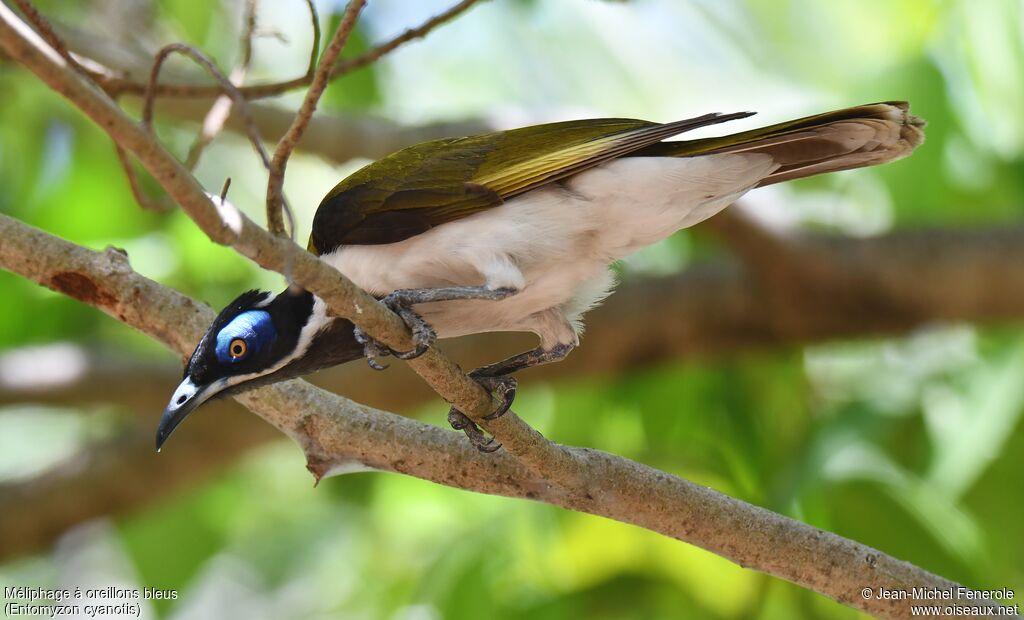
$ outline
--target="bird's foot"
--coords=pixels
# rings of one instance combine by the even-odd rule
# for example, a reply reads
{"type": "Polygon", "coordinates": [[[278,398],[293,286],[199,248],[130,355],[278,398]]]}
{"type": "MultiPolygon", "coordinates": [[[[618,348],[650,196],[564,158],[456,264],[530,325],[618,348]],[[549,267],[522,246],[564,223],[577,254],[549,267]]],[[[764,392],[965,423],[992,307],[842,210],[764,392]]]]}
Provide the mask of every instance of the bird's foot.
{"type": "Polygon", "coordinates": [[[487,436],[476,423],[463,413],[454,407],[449,410],[448,421],[454,430],[461,430],[465,433],[471,444],[481,452],[490,453],[500,449],[501,445],[492,437],[487,436]]]}
{"type": "Polygon", "coordinates": [[[417,313],[411,308],[412,302],[403,295],[403,291],[397,291],[382,298],[380,302],[399,315],[411,331],[414,347],[407,351],[396,351],[374,339],[358,327],[354,327],[354,337],[364,348],[364,354],[370,367],[376,370],[385,370],[387,365],[379,363],[376,358],[391,356],[404,360],[409,360],[423,355],[436,340],[436,334],[431,326],[417,313]]]}
{"type": "MultiPolygon", "coordinates": [[[[485,376],[475,371],[468,375],[488,391],[497,395],[502,401],[494,411],[482,418],[491,422],[508,412],[515,398],[517,387],[517,379],[507,375],[495,376],[485,376]]],[[[488,437],[473,420],[453,406],[448,415],[448,420],[453,429],[462,430],[473,445],[482,452],[489,453],[497,450],[502,446],[492,437],[488,437]]]]}
{"type": "Polygon", "coordinates": [[[495,394],[500,398],[502,402],[494,411],[483,418],[484,420],[493,421],[508,412],[515,398],[518,385],[517,381],[514,377],[506,375],[492,376],[488,376],[479,374],[475,371],[468,375],[488,391],[495,394]]]}
{"type": "Polygon", "coordinates": [[[354,327],[353,334],[356,341],[363,346],[363,354],[366,359],[369,366],[378,371],[385,370],[388,366],[377,361],[377,357],[385,357],[391,355],[391,349],[371,337],[358,327],[354,327]]]}

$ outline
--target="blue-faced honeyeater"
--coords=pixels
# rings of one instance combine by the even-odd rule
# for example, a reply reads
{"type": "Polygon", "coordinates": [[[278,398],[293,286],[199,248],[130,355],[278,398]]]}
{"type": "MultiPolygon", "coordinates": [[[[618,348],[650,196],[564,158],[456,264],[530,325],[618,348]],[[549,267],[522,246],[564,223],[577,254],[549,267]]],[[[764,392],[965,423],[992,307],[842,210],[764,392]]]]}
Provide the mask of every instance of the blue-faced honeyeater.
{"type": "MultiPolygon", "coordinates": [[[[923,140],[923,121],[909,114],[906,102],[886,102],[848,108],[722,137],[670,142],[666,139],[690,130],[746,117],[752,113],[711,114],[667,124],[616,118],[561,122],[461,138],[435,140],[406,148],[356,171],[327,194],[315,214],[308,249],[397,312],[411,327],[416,345],[410,352],[390,351],[343,319],[331,317],[324,302],[309,292],[290,288],[278,294],[255,291],[244,293],[223,309],[196,348],[162,418],[157,435],[158,449],[184,418],[207,400],[361,358],[391,354],[406,359],[422,353],[435,339],[493,331],[527,331],[539,336],[538,348],[474,371],[471,375],[505,402],[492,416],[503,414],[515,394],[513,372],[563,358],[578,344],[582,315],[609,294],[614,284],[609,264],[713,215],[753,188],[822,173],[886,163],[909,155],[923,140]]],[[[453,409],[448,419],[484,451],[494,447],[467,417],[453,409]]]]}

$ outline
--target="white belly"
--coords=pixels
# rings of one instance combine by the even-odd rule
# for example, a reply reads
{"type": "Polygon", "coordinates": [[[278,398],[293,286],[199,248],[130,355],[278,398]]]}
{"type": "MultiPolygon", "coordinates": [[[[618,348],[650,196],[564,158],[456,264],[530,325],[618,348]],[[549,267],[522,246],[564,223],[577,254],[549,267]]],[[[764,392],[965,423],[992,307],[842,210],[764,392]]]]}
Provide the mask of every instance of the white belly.
{"type": "Polygon", "coordinates": [[[778,167],[769,156],[761,154],[723,154],[689,158],[627,158],[614,160],[566,180],[524,194],[500,206],[441,226],[399,243],[368,246],[346,246],[323,258],[361,287],[378,296],[397,289],[460,286],[514,287],[521,292],[502,301],[459,301],[424,304],[416,308],[443,338],[489,331],[542,331],[534,325],[536,315],[555,308],[577,327],[580,315],[606,296],[614,284],[607,268],[610,263],[717,213],[778,167]]]}

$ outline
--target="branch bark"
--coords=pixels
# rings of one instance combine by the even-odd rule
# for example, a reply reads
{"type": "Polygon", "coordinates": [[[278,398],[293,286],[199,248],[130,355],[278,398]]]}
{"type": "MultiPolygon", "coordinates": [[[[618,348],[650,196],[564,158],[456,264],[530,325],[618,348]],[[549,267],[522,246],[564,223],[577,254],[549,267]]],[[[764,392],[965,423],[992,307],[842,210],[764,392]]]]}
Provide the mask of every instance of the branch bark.
{"type": "MultiPolygon", "coordinates": [[[[864,546],[625,459],[594,450],[566,447],[547,441],[511,412],[486,427],[507,447],[501,454],[481,455],[456,434],[352,403],[297,380],[238,395],[237,399],[301,444],[314,475],[327,475],[352,464],[412,474],[433,481],[484,492],[535,499],[637,525],[697,545],[739,563],[798,583],[845,603],[885,617],[911,617],[907,602],[860,597],[863,588],[955,588],[956,584],[864,546]]],[[[263,266],[285,274],[326,301],[330,308],[393,348],[406,348],[410,335],[400,320],[334,270],[286,240],[268,234],[228,205],[213,203],[187,171],[148,134],[131,121],[101,90],[78,74],[5,6],[0,4],[0,42],[4,50],[81,109],[122,146],[132,152],[213,241],[231,246],[263,266]]],[[[15,272],[98,307],[172,346],[178,353],[186,354],[213,316],[209,310],[134,273],[121,253],[91,253],[0,215],[3,263],[15,272]]],[[[490,397],[451,361],[434,349],[409,364],[442,396],[479,421],[493,406],[490,397]]]]}

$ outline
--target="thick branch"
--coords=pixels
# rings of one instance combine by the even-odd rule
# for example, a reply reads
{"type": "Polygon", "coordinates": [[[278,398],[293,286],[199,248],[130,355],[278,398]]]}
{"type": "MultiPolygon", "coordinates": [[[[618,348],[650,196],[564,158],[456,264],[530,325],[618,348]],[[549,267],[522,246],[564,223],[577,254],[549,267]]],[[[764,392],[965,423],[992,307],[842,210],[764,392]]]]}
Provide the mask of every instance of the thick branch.
{"type": "Polygon", "coordinates": [[[772,230],[746,211],[741,204],[735,204],[709,220],[704,226],[719,236],[748,269],[768,281],[778,281],[787,279],[779,276],[785,272],[798,273],[810,268],[808,258],[801,250],[797,236],[781,231],[772,230]]]}
{"type": "MultiPolygon", "coordinates": [[[[291,381],[242,394],[237,399],[300,443],[308,455],[311,469],[325,476],[355,465],[408,474],[450,486],[494,494],[528,498],[637,525],[702,547],[745,566],[779,576],[875,614],[895,618],[911,617],[906,601],[863,599],[859,594],[864,587],[910,590],[914,587],[951,588],[957,585],[871,548],[746,503],[649,467],[595,450],[557,446],[583,483],[580,487],[566,489],[540,477],[507,452],[484,455],[469,446],[462,435],[353,403],[300,381],[291,381]]],[[[170,346],[176,353],[186,356],[214,314],[209,308],[132,272],[125,257],[116,251],[91,252],[0,215],[0,236],[6,240],[0,251],[0,264],[17,273],[94,306],[170,346]]]]}

